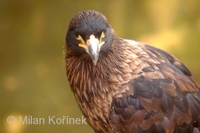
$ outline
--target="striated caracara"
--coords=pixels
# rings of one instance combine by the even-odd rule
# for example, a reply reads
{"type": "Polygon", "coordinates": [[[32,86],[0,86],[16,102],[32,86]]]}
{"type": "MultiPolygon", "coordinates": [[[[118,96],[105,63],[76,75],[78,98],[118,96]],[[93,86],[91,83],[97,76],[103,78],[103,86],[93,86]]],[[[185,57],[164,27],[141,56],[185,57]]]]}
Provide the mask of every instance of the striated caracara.
{"type": "Polygon", "coordinates": [[[66,37],[65,53],[66,69],[67,76],[72,90],[75,96],[77,102],[80,108],[90,125],[96,133],[183,133],[187,133],[200,132],[200,88],[197,82],[184,64],[180,62],[177,58],[162,50],[149,45],[131,40],[123,39],[116,36],[114,31],[107,21],[104,15],[96,11],[89,10],[80,12],[70,21],[66,37]]]}

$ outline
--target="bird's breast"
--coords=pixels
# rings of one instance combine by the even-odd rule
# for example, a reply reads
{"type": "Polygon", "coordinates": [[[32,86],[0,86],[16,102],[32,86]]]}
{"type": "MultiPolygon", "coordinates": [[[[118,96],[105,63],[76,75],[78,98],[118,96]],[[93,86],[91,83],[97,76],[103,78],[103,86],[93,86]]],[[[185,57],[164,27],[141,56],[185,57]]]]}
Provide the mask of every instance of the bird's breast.
{"type": "Polygon", "coordinates": [[[105,72],[105,69],[103,70],[102,66],[98,66],[98,63],[95,67],[85,62],[80,63],[80,60],[79,63],[81,64],[75,63],[79,61],[72,60],[68,62],[67,61],[66,66],[67,74],[70,85],[73,92],[75,96],[75,98],[80,108],[87,119],[88,123],[94,127],[96,127],[103,131],[110,128],[108,123],[108,117],[110,108],[110,104],[112,99],[112,94],[109,90],[108,84],[107,82],[108,72],[105,72]],[[75,62],[70,62],[73,61],[75,62]]]}

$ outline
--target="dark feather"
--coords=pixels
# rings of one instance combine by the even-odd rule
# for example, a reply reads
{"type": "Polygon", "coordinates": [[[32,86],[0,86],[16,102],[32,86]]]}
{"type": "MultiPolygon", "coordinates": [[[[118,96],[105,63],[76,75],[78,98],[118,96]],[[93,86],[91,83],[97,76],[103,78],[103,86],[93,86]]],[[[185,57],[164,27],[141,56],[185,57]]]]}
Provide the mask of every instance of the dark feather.
{"type": "Polygon", "coordinates": [[[129,40],[119,38],[114,34],[114,30],[112,29],[103,15],[95,11],[83,11],[74,17],[70,23],[66,38],[66,55],[65,59],[66,63],[66,71],[70,85],[80,108],[87,119],[89,124],[93,127],[95,132],[102,133],[173,133],[185,133],[200,132],[200,92],[198,83],[192,75],[188,68],[175,57],[162,50],[146,44],[129,40]],[[98,37],[101,31],[105,32],[104,44],[99,53],[99,58],[97,64],[93,64],[92,60],[86,51],[82,48],[78,46],[74,33],[80,33],[86,40],[91,33],[98,37]]]}

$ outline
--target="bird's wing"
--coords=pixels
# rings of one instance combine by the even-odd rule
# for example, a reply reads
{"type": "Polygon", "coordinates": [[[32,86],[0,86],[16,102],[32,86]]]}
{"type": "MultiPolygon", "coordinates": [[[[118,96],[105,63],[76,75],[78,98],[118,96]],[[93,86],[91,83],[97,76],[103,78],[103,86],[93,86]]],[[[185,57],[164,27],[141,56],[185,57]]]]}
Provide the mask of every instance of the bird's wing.
{"type": "Polygon", "coordinates": [[[114,127],[121,129],[121,132],[168,132],[177,131],[192,132],[194,125],[200,129],[200,95],[199,88],[198,84],[192,76],[191,72],[186,68],[186,66],[173,56],[166,52],[148,45],[141,45],[141,49],[145,52],[146,57],[142,56],[138,56],[139,62],[144,63],[149,65],[140,65],[138,73],[131,73],[139,75],[133,78],[127,83],[121,85],[117,90],[125,90],[122,94],[113,96],[113,99],[111,105],[110,117],[113,122],[114,127]],[[160,75],[162,76],[155,76],[160,75]]]}

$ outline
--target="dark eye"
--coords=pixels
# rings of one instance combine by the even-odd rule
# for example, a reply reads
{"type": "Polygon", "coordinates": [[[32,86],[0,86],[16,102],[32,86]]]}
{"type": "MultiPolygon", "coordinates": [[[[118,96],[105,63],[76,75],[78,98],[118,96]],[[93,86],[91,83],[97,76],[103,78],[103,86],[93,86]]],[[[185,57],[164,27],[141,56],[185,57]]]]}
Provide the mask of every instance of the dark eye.
{"type": "Polygon", "coordinates": [[[75,35],[74,36],[77,38],[79,35],[79,33],[77,32],[73,34],[75,35]]]}
{"type": "Polygon", "coordinates": [[[102,32],[103,32],[105,31],[101,30],[100,31],[99,30],[95,36],[100,37],[101,37],[102,32]]]}
{"type": "Polygon", "coordinates": [[[106,33],[106,29],[105,29],[101,31],[101,35],[103,32],[105,34],[106,33]]]}

